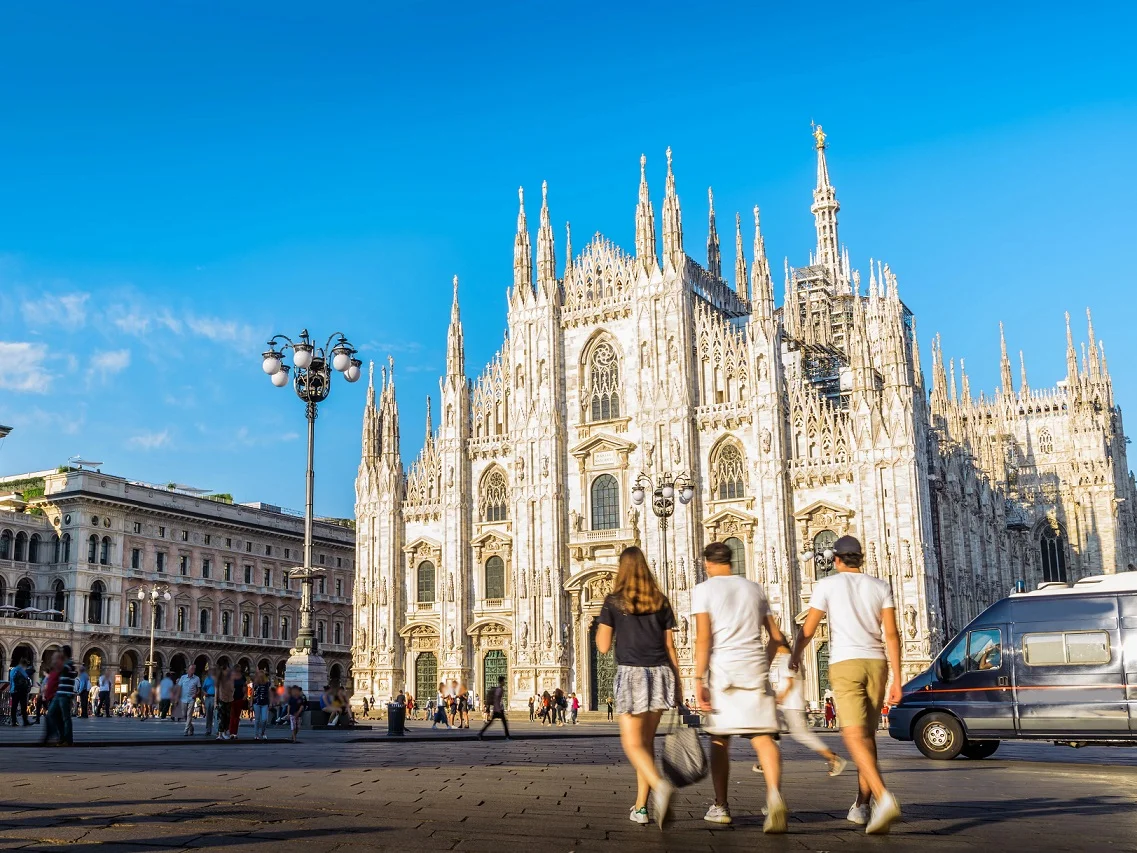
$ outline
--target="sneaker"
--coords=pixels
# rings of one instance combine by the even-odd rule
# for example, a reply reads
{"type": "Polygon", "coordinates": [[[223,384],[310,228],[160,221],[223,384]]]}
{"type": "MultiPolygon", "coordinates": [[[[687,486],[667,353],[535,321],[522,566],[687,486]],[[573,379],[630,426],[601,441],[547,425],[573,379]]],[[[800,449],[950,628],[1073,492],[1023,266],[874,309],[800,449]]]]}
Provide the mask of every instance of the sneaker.
{"type": "Polygon", "coordinates": [[[871,807],[868,803],[860,804],[855,803],[849,807],[847,815],[847,820],[859,826],[863,826],[867,824],[871,816],[871,807]]]}
{"type": "Polygon", "coordinates": [[[831,777],[839,776],[846,768],[848,762],[840,756],[836,756],[835,758],[827,762],[829,770],[827,774],[831,777]]]}
{"type": "Polygon", "coordinates": [[[762,773],[762,769],[759,763],[754,763],[751,770],[755,773],[762,773]]]}
{"type": "Polygon", "coordinates": [[[665,780],[661,779],[656,788],[652,790],[651,797],[655,812],[658,825],[662,829],[669,817],[670,801],[675,789],[671,783],[665,780]]]}
{"type": "Polygon", "coordinates": [[[866,828],[866,834],[887,834],[892,823],[900,817],[901,813],[899,804],[893,795],[886,790],[881,798],[875,800],[871,813],[871,817],[866,828]]]}
{"type": "Polygon", "coordinates": [[[704,820],[708,822],[719,824],[730,824],[732,821],[728,806],[713,804],[705,815],[704,820]]]}
{"type": "Polygon", "coordinates": [[[763,827],[763,832],[767,834],[781,834],[787,832],[787,811],[784,801],[778,792],[772,792],[767,798],[767,815],[763,827]]]}
{"type": "Polygon", "coordinates": [[[641,825],[646,825],[650,822],[647,809],[645,807],[637,809],[634,805],[630,810],[629,815],[629,819],[634,822],[641,825]]]}

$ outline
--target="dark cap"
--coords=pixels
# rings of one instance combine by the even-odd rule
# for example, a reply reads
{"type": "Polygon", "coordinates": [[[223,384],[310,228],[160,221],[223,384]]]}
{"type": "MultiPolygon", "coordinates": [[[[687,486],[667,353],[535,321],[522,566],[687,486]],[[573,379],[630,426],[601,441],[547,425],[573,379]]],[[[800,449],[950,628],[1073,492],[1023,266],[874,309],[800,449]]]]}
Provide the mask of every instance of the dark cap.
{"type": "Polygon", "coordinates": [[[840,556],[849,555],[863,555],[861,543],[855,537],[848,535],[844,535],[837,539],[832,548],[833,553],[840,556]]]}

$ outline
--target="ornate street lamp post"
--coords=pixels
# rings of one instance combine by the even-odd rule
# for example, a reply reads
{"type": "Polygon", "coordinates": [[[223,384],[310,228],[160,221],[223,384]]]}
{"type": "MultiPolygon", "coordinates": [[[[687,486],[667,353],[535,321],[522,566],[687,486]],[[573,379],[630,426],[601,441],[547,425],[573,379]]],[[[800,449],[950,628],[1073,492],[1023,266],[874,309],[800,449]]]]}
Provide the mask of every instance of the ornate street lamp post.
{"type": "Polygon", "coordinates": [[[333,334],[322,348],[314,345],[306,328],[295,341],[280,333],[268,341],[268,350],[263,353],[262,368],[277,388],[286,386],[291,378],[298,397],[305,402],[308,428],[307,441],[306,497],[304,531],[303,565],[289,570],[289,577],[299,578],[301,583],[300,617],[296,641],[287,664],[285,677],[288,684],[298,684],[309,697],[323,690],[327,676],[326,666],[320,654],[312,620],[313,579],[324,571],[313,565],[314,481],[314,433],[318,404],[326,400],[330,392],[333,369],[343,374],[345,380],[354,383],[361,377],[361,361],[355,357],[356,351],[341,332],[333,334]],[[292,365],[284,363],[285,353],[290,350],[292,365]]]}
{"type": "Polygon", "coordinates": [[[149,654],[147,662],[147,679],[153,686],[154,647],[158,608],[160,601],[170,601],[172,596],[166,583],[157,583],[148,588],[140,587],[137,592],[137,597],[140,602],[149,599],[151,606],[151,624],[149,654]]]}
{"type": "Polygon", "coordinates": [[[674,512],[676,498],[684,505],[688,504],[694,496],[693,483],[689,475],[683,472],[677,474],[665,473],[658,475],[655,480],[646,474],[641,472],[635,479],[631,499],[637,507],[644,504],[648,489],[652,492],[651,508],[658,520],[661,533],[661,571],[666,577],[667,567],[667,546],[666,531],[670,518],[674,512]]]}

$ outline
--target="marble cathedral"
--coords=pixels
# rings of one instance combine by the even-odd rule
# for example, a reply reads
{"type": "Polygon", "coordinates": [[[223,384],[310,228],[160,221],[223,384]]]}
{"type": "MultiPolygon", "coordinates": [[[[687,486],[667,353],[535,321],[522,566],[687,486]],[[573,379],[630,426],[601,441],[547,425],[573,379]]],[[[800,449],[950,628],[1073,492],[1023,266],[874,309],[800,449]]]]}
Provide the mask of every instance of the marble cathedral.
{"type": "MultiPolygon", "coordinates": [[[[725,279],[712,196],[706,263],[688,256],[669,149],[660,244],[642,156],[633,255],[598,234],[577,256],[567,244],[560,276],[544,186],[534,263],[522,194],[504,345],[475,380],[467,376],[456,279],[436,428],[428,401],[426,438],[408,473],[403,469],[393,363],[368,390],[357,491],[357,557],[353,667],[355,694],[385,700],[403,688],[426,701],[442,678],[462,680],[484,694],[500,673],[507,676],[510,705],[520,708],[531,694],[559,686],[577,692],[592,709],[610,693],[614,662],[594,650],[594,618],[612,585],[618,553],[630,543],[643,546],[680,619],[676,637],[688,695],[692,692],[694,635],[689,592],[702,577],[699,555],[706,542],[724,539],[735,553],[735,570],[763,584],[783,626],[801,622],[815,581],[833,569],[824,548],[841,534],[852,532],[866,544],[866,571],[889,580],[896,595],[906,677],[925,667],[942,644],[986,605],[1016,588],[1131,568],[1137,552],[1133,479],[1103,350],[1090,333],[1079,360],[1067,319],[1067,376],[1054,387],[1031,389],[1023,371],[1016,389],[1004,342],[1001,387],[991,396],[972,397],[963,363],[945,362],[938,338],[933,344],[931,381],[922,373],[914,321],[888,265],[870,263],[867,289],[838,239],[838,200],[828,172],[825,135],[816,128],[815,247],[806,266],[785,268],[784,301],[778,307],[757,211],[749,260],[737,214],[733,286],[725,279]],[[689,474],[696,494],[663,531],[649,508],[637,509],[629,498],[637,475],[689,474]]],[[[814,644],[808,696],[816,701],[828,686],[825,635],[814,644]]]]}

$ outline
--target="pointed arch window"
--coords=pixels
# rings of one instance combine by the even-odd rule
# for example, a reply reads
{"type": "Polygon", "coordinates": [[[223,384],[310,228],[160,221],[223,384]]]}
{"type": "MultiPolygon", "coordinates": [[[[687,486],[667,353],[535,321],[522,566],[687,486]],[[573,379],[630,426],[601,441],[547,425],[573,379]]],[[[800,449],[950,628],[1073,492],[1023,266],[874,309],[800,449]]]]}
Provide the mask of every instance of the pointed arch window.
{"type": "Polygon", "coordinates": [[[1039,435],[1038,443],[1040,452],[1047,454],[1054,452],[1054,445],[1052,435],[1048,429],[1044,428],[1039,435]]]}
{"type": "Polygon", "coordinates": [[[417,602],[422,603],[432,603],[436,601],[436,570],[434,564],[428,560],[419,565],[417,572],[417,602]]]}
{"type": "Polygon", "coordinates": [[[603,342],[595,347],[589,359],[588,376],[588,385],[590,393],[590,421],[603,421],[620,417],[620,374],[619,361],[615,350],[611,344],[603,342]]]}
{"type": "Polygon", "coordinates": [[[745,495],[745,482],[746,462],[740,447],[732,441],[728,441],[720,449],[714,462],[712,471],[713,481],[712,489],[717,499],[722,500],[742,499],[745,495]]]}
{"type": "Polygon", "coordinates": [[[620,525],[619,487],[615,478],[607,474],[602,474],[593,481],[591,488],[591,512],[592,530],[600,530],[619,529],[620,525]]]}
{"type": "Polygon", "coordinates": [[[508,485],[504,474],[500,469],[494,468],[484,480],[482,495],[483,519],[488,522],[496,522],[505,521],[508,517],[508,485]]]}
{"type": "Polygon", "coordinates": [[[490,556],[485,565],[485,599],[505,599],[505,565],[501,556],[490,556]]]}
{"type": "Polygon", "coordinates": [[[1041,532],[1039,540],[1039,545],[1044,582],[1067,582],[1066,553],[1066,543],[1064,534],[1060,527],[1053,523],[1045,526],[1041,532]]]}

